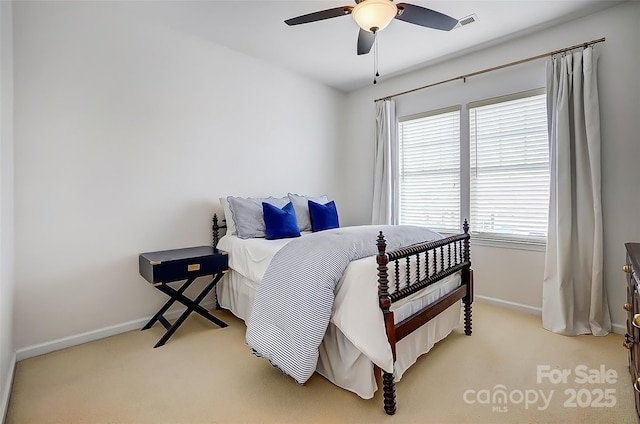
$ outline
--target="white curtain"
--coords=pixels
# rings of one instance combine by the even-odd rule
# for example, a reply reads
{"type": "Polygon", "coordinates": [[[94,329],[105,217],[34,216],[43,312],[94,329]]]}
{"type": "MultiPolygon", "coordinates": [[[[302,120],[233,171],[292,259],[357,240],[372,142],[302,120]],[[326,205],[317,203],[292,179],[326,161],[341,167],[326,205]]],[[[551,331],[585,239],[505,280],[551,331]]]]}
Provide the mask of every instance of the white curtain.
{"type": "Polygon", "coordinates": [[[547,64],[547,99],[549,130],[551,184],[550,191],[548,234],[543,291],[542,319],[544,329],[564,335],[592,334],[599,336],[606,335],[612,329],[603,277],[603,240],[601,194],[601,173],[600,162],[601,148],[599,110],[597,83],[597,57],[592,46],[583,50],[552,58],[547,64]]]}
{"type": "Polygon", "coordinates": [[[374,184],[372,224],[398,224],[397,216],[398,176],[397,170],[398,166],[397,156],[398,152],[398,140],[394,101],[390,99],[376,101],[376,128],[374,170],[374,184]]]}

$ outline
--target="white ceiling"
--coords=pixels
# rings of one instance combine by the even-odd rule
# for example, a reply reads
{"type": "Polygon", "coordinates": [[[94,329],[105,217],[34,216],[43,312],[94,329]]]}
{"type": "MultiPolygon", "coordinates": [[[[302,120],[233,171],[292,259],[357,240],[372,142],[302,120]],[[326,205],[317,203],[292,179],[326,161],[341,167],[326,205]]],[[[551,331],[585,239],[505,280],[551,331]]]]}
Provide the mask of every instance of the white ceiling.
{"type": "MultiPolygon", "coordinates": [[[[332,1],[316,0],[294,1],[209,1],[167,2],[154,9],[155,17],[160,17],[167,23],[235,50],[291,70],[346,92],[371,84],[373,77],[373,48],[371,54],[358,56],[356,50],[358,27],[350,15],[291,27],[283,23],[285,19],[325,9],[355,4],[354,0],[332,1]]],[[[615,0],[406,0],[400,1],[429,8],[459,19],[475,14],[478,22],[446,32],[427,28],[396,20],[378,34],[379,71],[382,79],[477,48],[498,42],[549,26],[568,21],[620,3],[615,0]]]]}

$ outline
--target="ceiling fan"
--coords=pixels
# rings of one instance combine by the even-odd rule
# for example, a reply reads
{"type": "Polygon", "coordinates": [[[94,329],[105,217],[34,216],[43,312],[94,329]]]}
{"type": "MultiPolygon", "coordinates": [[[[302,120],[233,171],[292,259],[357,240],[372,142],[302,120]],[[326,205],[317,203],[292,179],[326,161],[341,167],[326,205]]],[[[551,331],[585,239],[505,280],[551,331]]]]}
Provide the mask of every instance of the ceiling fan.
{"type": "Polygon", "coordinates": [[[357,51],[358,55],[369,53],[374,43],[377,32],[385,28],[394,18],[399,20],[426,27],[446,31],[453,29],[458,22],[458,20],[436,11],[416,5],[405,3],[395,3],[391,0],[355,0],[356,6],[345,6],[314,12],[289,19],[284,22],[291,26],[313,22],[348,15],[352,16],[360,28],[357,45],[357,51]]]}

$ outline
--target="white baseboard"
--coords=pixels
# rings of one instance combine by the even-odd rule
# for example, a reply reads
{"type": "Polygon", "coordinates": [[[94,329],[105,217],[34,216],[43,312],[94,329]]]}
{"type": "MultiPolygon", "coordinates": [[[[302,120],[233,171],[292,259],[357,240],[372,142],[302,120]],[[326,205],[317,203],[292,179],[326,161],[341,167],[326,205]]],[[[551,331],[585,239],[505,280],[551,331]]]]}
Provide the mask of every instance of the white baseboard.
{"type": "MultiPolygon", "coordinates": [[[[79,334],[66,337],[27,347],[17,350],[16,355],[16,360],[19,361],[48,353],[70,347],[108,337],[130,331],[141,329],[152,317],[151,316],[135,320],[79,334]]],[[[170,320],[178,317],[187,308],[180,308],[165,314],[165,318],[170,320]]],[[[208,310],[215,307],[215,301],[201,302],[201,306],[208,310]]]]}
{"type": "Polygon", "coordinates": [[[15,374],[16,362],[16,355],[14,352],[10,361],[10,365],[7,376],[7,380],[2,395],[1,403],[2,413],[2,419],[0,422],[4,423],[5,422],[11,393],[15,374]]]}
{"type": "Polygon", "coordinates": [[[477,295],[473,296],[479,301],[493,305],[502,307],[539,316],[543,315],[542,314],[542,310],[541,308],[503,300],[485,296],[477,295]]]}
{"type": "MultiPolygon", "coordinates": [[[[503,307],[539,316],[542,316],[542,309],[538,307],[534,307],[527,305],[498,299],[479,295],[475,295],[475,298],[479,301],[497,306],[503,307]]],[[[612,323],[612,332],[616,334],[620,334],[624,335],[626,332],[626,324],[620,324],[612,323]]]]}
{"type": "Polygon", "coordinates": [[[626,325],[624,325],[612,323],[612,332],[618,334],[624,335],[626,332],[626,325]]]}

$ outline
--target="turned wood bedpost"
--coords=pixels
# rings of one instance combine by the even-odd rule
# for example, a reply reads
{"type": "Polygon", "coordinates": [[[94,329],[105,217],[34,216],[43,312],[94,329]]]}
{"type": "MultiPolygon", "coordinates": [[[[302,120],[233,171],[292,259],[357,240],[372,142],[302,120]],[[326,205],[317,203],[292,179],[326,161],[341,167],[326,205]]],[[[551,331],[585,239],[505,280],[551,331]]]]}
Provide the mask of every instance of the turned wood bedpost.
{"type": "MultiPolygon", "coordinates": [[[[473,271],[470,266],[462,271],[462,275],[463,283],[467,285],[467,294],[463,297],[464,311],[464,330],[466,335],[472,335],[472,314],[471,307],[473,300],[473,271]]],[[[464,232],[467,236],[464,240],[464,245],[463,258],[464,262],[470,263],[470,251],[469,226],[469,222],[465,219],[463,226],[464,232]]]]}
{"type": "Polygon", "coordinates": [[[220,227],[218,223],[217,213],[216,215],[214,212],[212,223],[212,245],[215,249],[217,245],[219,240],[219,233],[220,227]]]}
{"type": "MultiPolygon", "coordinates": [[[[217,245],[220,237],[219,233],[221,228],[226,228],[226,225],[219,225],[218,221],[217,214],[214,213],[212,221],[212,247],[218,252],[217,245]]],[[[218,298],[217,291],[217,287],[213,289],[213,293],[215,302],[215,307],[217,311],[221,309],[218,298]]]]}
{"type": "MultiPolygon", "coordinates": [[[[393,358],[393,362],[395,365],[396,355],[396,342],[394,316],[390,310],[391,304],[388,288],[388,271],[387,266],[388,262],[388,258],[386,254],[386,242],[381,230],[377,239],[378,255],[375,257],[378,265],[378,286],[379,302],[383,313],[388,340],[391,347],[393,358]]],[[[383,384],[384,409],[387,414],[392,415],[396,412],[396,403],[395,396],[394,375],[383,370],[382,380],[383,384]]]]}

